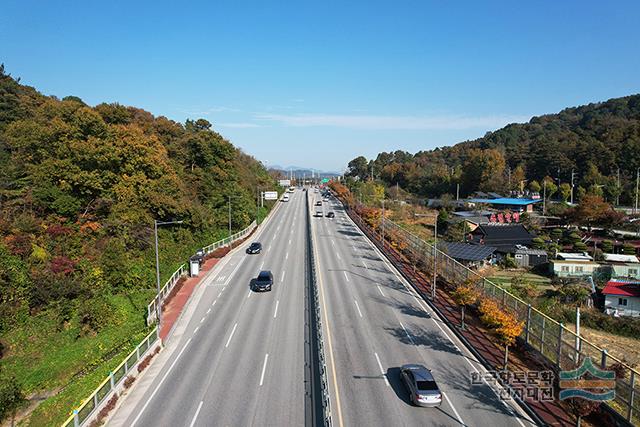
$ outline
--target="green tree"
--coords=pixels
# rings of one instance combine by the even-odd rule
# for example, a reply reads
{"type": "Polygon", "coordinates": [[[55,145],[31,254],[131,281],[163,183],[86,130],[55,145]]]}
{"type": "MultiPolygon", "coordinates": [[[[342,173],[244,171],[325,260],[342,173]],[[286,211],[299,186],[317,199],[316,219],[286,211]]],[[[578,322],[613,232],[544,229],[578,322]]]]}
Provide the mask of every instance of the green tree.
{"type": "Polygon", "coordinates": [[[558,188],[560,197],[562,201],[566,203],[569,199],[571,194],[571,185],[567,183],[561,183],[558,188]]]}

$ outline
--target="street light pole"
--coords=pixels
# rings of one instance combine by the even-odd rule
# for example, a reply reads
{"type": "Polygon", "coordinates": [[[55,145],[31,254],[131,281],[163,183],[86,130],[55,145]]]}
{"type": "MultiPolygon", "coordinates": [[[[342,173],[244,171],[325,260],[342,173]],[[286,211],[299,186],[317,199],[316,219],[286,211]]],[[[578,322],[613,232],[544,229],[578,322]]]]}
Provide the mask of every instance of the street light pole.
{"type": "Polygon", "coordinates": [[[162,324],[161,323],[161,315],[162,311],[161,307],[162,303],[160,299],[160,271],[159,260],[158,237],[158,226],[163,225],[176,224],[180,224],[184,221],[174,221],[160,222],[154,219],[154,226],[155,248],[156,272],[156,283],[157,287],[156,304],[156,313],[158,324],[158,336],[160,333],[162,324]]]}
{"type": "Polygon", "coordinates": [[[639,191],[640,173],[640,168],[637,169],[636,186],[635,206],[634,212],[637,213],[638,213],[638,195],[639,191]]]}
{"type": "Polygon", "coordinates": [[[433,263],[433,275],[432,296],[432,300],[435,300],[436,296],[436,292],[437,270],[437,225],[439,212],[436,212],[436,215],[434,229],[434,243],[433,258],[434,256],[433,263]]]}
{"type": "Polygon", "coordinates": [[[384,249],[385,239],[385,215],[385,208],[384,204],[385,200],[383,198],[382,201],[382,216],[381,220],[382,230],[382,245],[384,249]]]}

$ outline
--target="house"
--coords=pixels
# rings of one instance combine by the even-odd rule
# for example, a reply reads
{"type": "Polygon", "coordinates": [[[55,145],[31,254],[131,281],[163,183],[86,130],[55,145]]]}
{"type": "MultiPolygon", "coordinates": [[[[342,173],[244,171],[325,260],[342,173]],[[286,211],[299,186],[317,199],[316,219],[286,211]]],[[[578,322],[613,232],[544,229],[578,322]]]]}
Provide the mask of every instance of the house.
{"type": "Polygon", "coordinates": [[[605,298],[605,306],[604,310],[606,314],[617,316],[629,316],[636,317],[640,316],[640,281],[629,281],[621,279],[616,279],[608,281],[602,292],[605,298]]]}
{"type": "Polygon", "coordinates": [[[534,267],[548,262],[548,253],[544,250],[536,249],[532,249],[522,245],[515,245],[513,249],[509,251],[509,255],[513,256],[517,265],[520,267],[534,267]]]}
{"type": "Polygon", "coordinates": [[[613,254],[602,254],[612,278],[626,278],[640,280],[640,261],[637,256],[633,255],[613,254]]]}
{"type": "Polygon", "coordinates": [[[511,198],[501,197],[499,198],[488,199],[480,198],[472,198],[467,200],[468,203],[479,204],[488,204],[493,208],[499,210],[509,210],[513,212],[533,212],[534,205],[543,201],[540,199],[511,198]]]}
{"type": "Polygon", "coordinates": [[[557,259],[550,261],[550,272],[559,277],[581,277],[592,276],[600,268],[600,264],[594,262],[592,257],[586,253],[562,253],[560,252],[556,254],[557,259]]]}
{"type": "Polygon", "coordinates": [[[472,243],[491,246],[495,247],[497,252],[502,253],[511,253],[516,245],[530,246],[535,236],[527,231],[523,225],[519,224],[490,223],[479,225],[472,233],[472,243]]]}
{"type": "Polygon", "coordinates": [[[442,242],[443,249],[446,253],[457,261],[471,268],[481,268],[495,262],[495,247],[457,242],[442,242]]]}
{"type": "Polygon", "coordinates": [[[471,232],[477,228],[480,225],[489,224],[492,213],[491,211],[459,211],[457,212],[452,212],[452,216],[449,221],[450,222],[455,224],[464,222],[466,232],[471,232]]]}

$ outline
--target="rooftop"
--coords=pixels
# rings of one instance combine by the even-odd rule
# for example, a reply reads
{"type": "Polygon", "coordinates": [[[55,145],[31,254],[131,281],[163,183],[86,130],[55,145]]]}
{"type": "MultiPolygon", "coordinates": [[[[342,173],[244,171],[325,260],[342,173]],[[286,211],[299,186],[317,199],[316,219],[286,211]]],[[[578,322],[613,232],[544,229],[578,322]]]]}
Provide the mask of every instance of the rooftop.
{"type": "Polygon", "coordinates": [[[446,242],[446,248],[445,250],[448,255],[455,259],[469,261],[480,261],[488,258],[495,252],[496,248],[491,246],[476,245],[458,242],[446,242]]]}
{"type": "Polygon", "coordinates": [[[502,198],[488,199],[477,199],[479,198],[468,199],[468,202],[492,204],[503,205],[524,206],[528,205],[542,202],[542,199],[530,199],[516,198],[512,198],[500,197],[502,198]]]}
{"type": "Polygon", "coordinates": [[[593,261],[593,259],[590,255],[585,252],[579,253],[568,253],[558,252],[557,254],[557,258],[562,260],[569,261],[593,261]]]}
{"type": "Polygon", "coordinates": [[[633,255],[615,254],[603,254],[604,260],[607,261],[611,262],[628,263],[640,263],[640,261],[637,256],[633,255]]]}
{"type": "Polygon", "coordinates": [[[624,296],[633,297],[640,297],[640,282],[636,281],[626,281],[617,279],[615,280],[610,280],[606,285],[601,294],[608,295],[624,296]]]}

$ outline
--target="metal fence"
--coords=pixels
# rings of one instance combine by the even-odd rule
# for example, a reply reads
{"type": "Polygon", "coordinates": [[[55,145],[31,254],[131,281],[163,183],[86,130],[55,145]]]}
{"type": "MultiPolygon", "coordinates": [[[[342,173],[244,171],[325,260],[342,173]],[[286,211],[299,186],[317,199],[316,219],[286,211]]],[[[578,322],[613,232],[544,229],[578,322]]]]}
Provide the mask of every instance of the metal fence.
{"type": "MultiPolygon", "coordinates": [[[[180,278],[188,273],[186,262],[178,268],[167,281],[161,289],[159,295],[156,295],[148,305],[147,310],[147,316],[146,320],[148,326],[156,322],[157,320],[157,314],[156,305],[158,301],[163,302],[173,289],[180,279],[180,278]]],[[[251,233],[256,227],[257,223],[254,220],[248,227],[224,239],[218,241],[201,249],[207,255],[219,248],[227,246],[244,237],[251,233]]]]}
{"type": "Polygon", "coordinates": [[[319,366],[322,394],[322,403],[324,415],[324,426],[329,427],[332,425],[330,403],[330,395],[329,393],[324,344],[320,306],[318,291],[316,265],[316,261],[313,249],[314,245],[313,241],[311,209],[309,205],[311,202],[307,191],[307,228],[310,263],[310,270],[312,307],[314,311],[317,339],[319,366]]]}
{"type": "MultiPolygon", "coordinates": [[[[492,298],[503,308],[507,308],[516,314],[518,318],[525,320],[525,326],[520,338],[529,346],[538,352],[559,371],[576,369],[586,357],[590,357],[594,363],[599,363],[602,369],[610,370],[615,366],[620,372],[620,366],[624,374],[616,379],[616,389],[615,398],[606,404],[624,419],[634,425],[640,425],[640,404],[637,397],[640,385],[637,377],[639,372],[607,353],[606,349],[600,347],[584,338],[505,289],[455,260],[440,249],[436,249],[436,265],[438,277],[451,284],[457,284],[468,281],[474,284],[483,294],[492,298]]],[[[434,251],[433,246],[392,221],[383,218],[380,225],[384,227],[386,236],[404,241],[407,245],[402,251],[408,258],[432,274],[434,251]]]]}
{"type": "Polygon", "coordinates": [[[62,427],[71,426],[81,426],[88,421],[103,402],[107,401],[124,380],[129,372],[137,367],[139,361],[146,355],[148,351],[158,339],[158,331],[156,326],[150,334],[146,336],[126,358],[107,377],[94,391],[88,398],[84,399],[79,407],[73,410],[72,414],[62,425],[62,427]]]}

